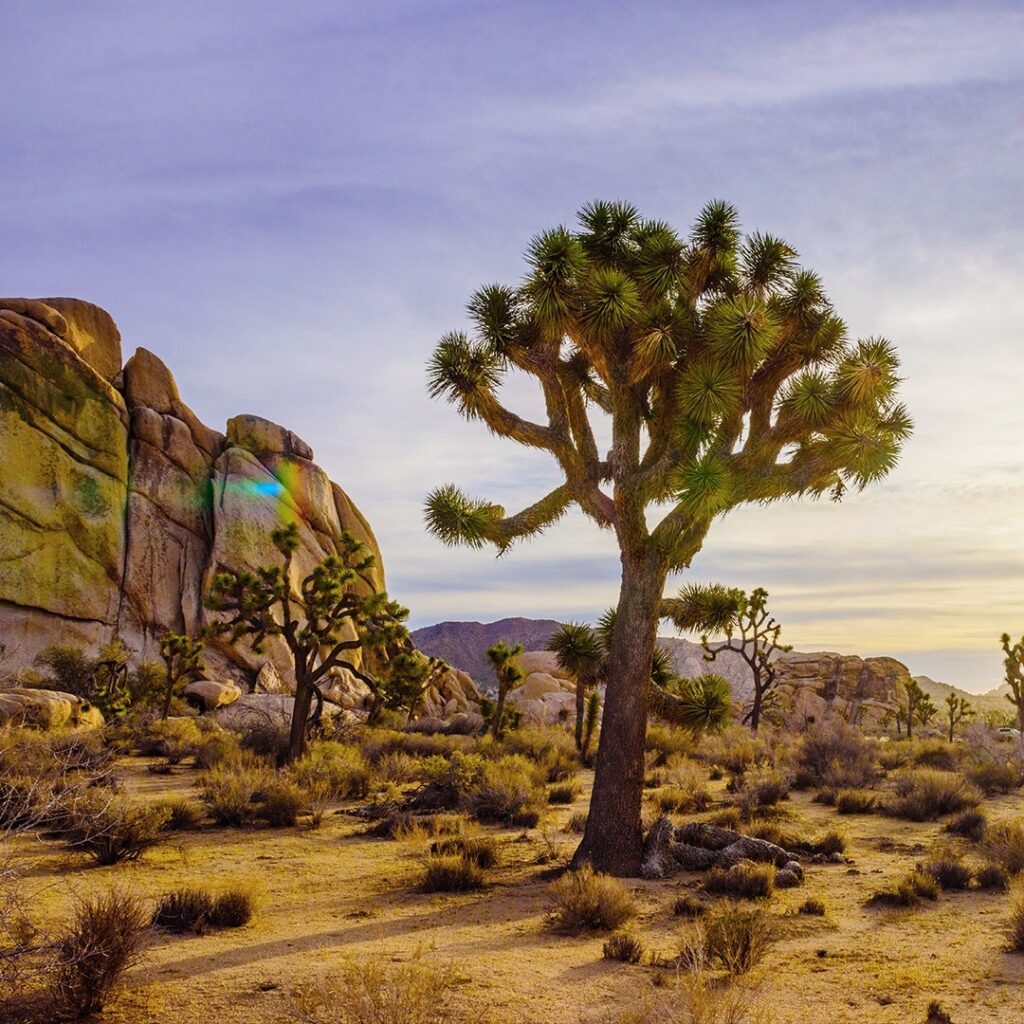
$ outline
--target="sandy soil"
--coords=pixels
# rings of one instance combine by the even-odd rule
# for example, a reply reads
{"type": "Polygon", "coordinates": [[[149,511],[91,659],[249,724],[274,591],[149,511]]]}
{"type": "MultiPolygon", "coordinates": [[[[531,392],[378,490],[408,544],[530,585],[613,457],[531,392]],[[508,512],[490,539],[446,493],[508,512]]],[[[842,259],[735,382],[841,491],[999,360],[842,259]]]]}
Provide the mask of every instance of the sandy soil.
{"type": "MultiPolygon", "coordinates": [[[[429,895],[416,891],[421,851],[411,844],[362,836],[365,825],[343,810],[327,814],[320,829],[211,830],[175,835],[137,863],[95,868],[81,857],[32,842],[18,851],[41,917],[55,920],[67,914],[72,897],[120,884],[150,898],[187,883],[216,888],[239,882],[251,884],[259,901],[254,920],[245,928],[196,937],[156,936],[146,960],[102,1019],[110,1024],[265,1024],[288,1021],[288,988],[330,970],[347,958],[377,957],[400,962],[416,956],[457,964],[465,1000],[492,1023],[578,1024],[634,1006],[659,972],[602,960],[603,937],[566,938],[544,930],[551,862],[542,862],[551,845],[565,859],[576,841],[561,828],[571,813],[586,808],[587,786],[573,807],[550,809],[540,829],[500,832],[504,859],[485,891],[462,895],[429,895]]],[[[869,894],[902,873],[942,835],[940,824],[915,825],[874,816],[844,818],[796,793],[786,805],[794,826],[814,831],[838,824],[849,835],[848,865],[810,866],[804,888],[777,893],[769,903],[781,937],[749,979],[769,1020],[779,1024],[923,1023],[928,1002],[937,998],[956,1024],[1022,1024],[1024,956],[1004,952],[1007,897],[1004,893],[956,892],[909,910],[865,909],[869,894]],[[795,916],[795,909],[809,894],[823,897],[829,910],[825,918],[795,916]]],[[[698,878],[685,874],[668,881],[631,883],[642,909],[634,928],[654,950],[674,951],[682,924],[672,916],[672,901],[698,878]]],[[[151,798],[190,791],[196,774],[186,768],[169,777],[147,774],[145,759],[132,759],[121,768],[128,789],[151,798]]],[[[989,818],[1019,816],[1024,810],[1024,795],[988,800],[989,818]]]]}

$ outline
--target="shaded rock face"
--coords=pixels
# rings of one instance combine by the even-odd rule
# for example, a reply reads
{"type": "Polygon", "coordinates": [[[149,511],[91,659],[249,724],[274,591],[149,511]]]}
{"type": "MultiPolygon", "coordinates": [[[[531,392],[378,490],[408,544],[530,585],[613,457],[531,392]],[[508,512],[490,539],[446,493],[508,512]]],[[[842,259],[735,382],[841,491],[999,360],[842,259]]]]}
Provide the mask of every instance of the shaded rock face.
{"type": "MultiPolygon", "coordinates": [[[[326,555],[338,553],[341,532],[348,529],[377,555],[376,588],[385,586],[378,547],[368,523],[344,492],[313,461],[313,450],[291,432],[257,416],[234,417],[223,434],[204,425],[181,399],[172,374],[156,355],[139,348],[122,368],[120,335],[111,317],[98,307],[75,299],[0,299],[0,637],[6,645],[5,672],[30,666],[41,649],[56,642],[94,648],[119,634],[137,659],[157,658],[159,635],[167,630],[192,633],[207,620],[202,600],[214,573],[224,568],[249,569],[279,562],[269,531],[294,517],[302,542],[295,559],[296,580],[326,555]]],[[[238,681],[248,691],[268,660],[286,688],[292,667],[282,647],[269,644],[263,656],[223,643],[209,652],[206,666],[217,678],[238,681]]]]}

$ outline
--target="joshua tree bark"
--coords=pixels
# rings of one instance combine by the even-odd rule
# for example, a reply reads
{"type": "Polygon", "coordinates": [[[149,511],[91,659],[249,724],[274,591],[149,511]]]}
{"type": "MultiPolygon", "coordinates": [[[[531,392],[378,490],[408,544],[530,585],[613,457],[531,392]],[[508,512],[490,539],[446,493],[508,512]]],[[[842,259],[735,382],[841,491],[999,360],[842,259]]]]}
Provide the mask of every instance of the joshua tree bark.
{"type": "Polygon", "coordinates": [[[886,474],[895,464],[911,421],[896,399],[898,359],[890,343],[874,338],[851,345],[816,275],[797,268],[795,251],[779,239],[757,233],[742,239],[733,207],[718,201],[705,207],[686,242],[664,223],[643,220],[629,204],[595,202],[583,208],[577,232],[560,227],[537,236],[529,247],[527,276],[520,287],[487,286],[472,296],[468,308],[478,336],[457,332],[442,337],[429,364],[429,393],[453,402],[467,419],[481,419],[493,433],[554,456],[564,482],[515,516],[495,504],[469,497],[448,483],[426,498],[427,527],[446,544],[494,545],[500,552],[555,523],[573,505],[615,537],[621,562],[619,603],[607,661],[607,686],[590,819],[575,860],[618,874],[636,874],[641,863],[640,810],[644,742],[654,642],[668,574],[688,567],[715,519],[740,504],[830,493],[837,501],[850,486],[861,488],[886,474]],[[501,404],[498,388],[511,370],[534,377],[544,399],[546,422],[527,421],[501,404]],[[592,419],[610,420],[611,450],[602,458],[592,419]],[[651,527],[649,510],[662,517],[651,527]]]}

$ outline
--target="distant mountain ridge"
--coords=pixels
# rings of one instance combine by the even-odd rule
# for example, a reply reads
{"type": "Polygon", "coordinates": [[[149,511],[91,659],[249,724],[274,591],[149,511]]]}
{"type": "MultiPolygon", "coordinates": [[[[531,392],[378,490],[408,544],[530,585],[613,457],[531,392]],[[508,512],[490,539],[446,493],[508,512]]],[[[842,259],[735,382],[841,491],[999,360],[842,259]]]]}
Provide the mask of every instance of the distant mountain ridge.
{"type": "Polygon", "coordinates": [[[970,692],[958,687],[954,684],[936,681],[927,676],[920,675],[913,677],[926,693],[937,703],[944,701],[950,693],[954,693],[957,697],[965,699],[974,707],[976,712],[983,714],[995,711],[1007,713],[1014,710],[1006,699],[1009,688],[1006,684],[980,694],[970,692]]]}

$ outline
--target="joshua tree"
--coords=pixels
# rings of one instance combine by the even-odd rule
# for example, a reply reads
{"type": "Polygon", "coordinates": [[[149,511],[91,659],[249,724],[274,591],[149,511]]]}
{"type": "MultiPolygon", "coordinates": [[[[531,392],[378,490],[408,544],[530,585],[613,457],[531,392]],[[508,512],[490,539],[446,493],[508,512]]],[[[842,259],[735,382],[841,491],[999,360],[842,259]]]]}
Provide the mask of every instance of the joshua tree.
{"type": "Polygon", "coordinates": [[[587,694],[598,682],[603,674],[606,652],[599,636],[591,627],[581,623],[569,623],[561,626],[549,640],[548,650],[555,652],[559,666],[573,676],[576,686],[576,704],[575,737],[577,749],[583,752],[584,724],[587,694]]]}
{"type": "Polygon", "coordinates": [[[755,733],[758,729],[765,700],[775,686],[776,671],[773,661],[776,652],[789,652],[792,646],[778,643],[782,626],[767,611],[768,592],[761,587],[748,594],[740,589],[726,588],[720,585],[704,586],[693,584],[681,590],[677,599],[664,603],[673,621],[680,630],[700,631],[705,660],[714,661],[721,651],[729,650],[739,654],[751,671],[754,689],[751,704],[743,719],[755,733]],[[708,639],[708,632],[725,633],[726,642],[712,646],[708,639]]]}
{"type": "Polygon", "coordinates": [[[931,702],[929,697],[920,686],[915,679],[911,678],[903,683],[906,701],[906,705],[899,708],[898,717],[902,717],[905,725],[908,739],[913,739],[913,726],[915,722],[921,721],[921,708],[931,702]]]}
{"type": "Polygon", "coordinates": [[[1018,731],[1024,736],[1024,635],[1017,643],[1012,643],[1010,635],[1005,633],[1001,636],[1001,645],[1005,656],[1004,660],[1005,680],[1010,689],[1006,697],[1016,710],[1018,731]]]}
{"type": "Polygon", "coordinates": [[[587,697],[584,718],[582,740],[580,750],[582,760],[586,763],[589,757],[590,748],[596,731],[600,715],[601,705],[601,698],[597,690],[592,690],[587,697]]]}
{"type": "Polygon", "coordinates": [[[616,875],[640,872],[644,734],[651,691],[650,668],[668,573],[688,567],[715,520],[737,506],[803,495],[841,497],[850,487],[861,488],[890,472],[911,426],[905,409],[896,401],[898,360],[892,345],[877,338],[850,344],[816,274],[796,267],[796,251],[778,238],[758,233],[742,238],[735,209],[722,201],[706,206],[686,241],[664,223],[645,220],[627,203],[595,202],[582,208],[578,230],[557,227],[536,237],[529,247],[526,279],[518,286],[487,285],[472,296],[467,307],[477,335],[454,332],[442,337],[429,364],[429,391],[500,436],[554,456],[563,479],[548,494],[515,515],[444,484],[426,498],[427,527],[446,544],[494,545],[499,551],[554,524],[574,504],[615,538],[621,567],[618,613],[608,656],[608,682],[588,826],[574,860],[616,875]],[[511,370],[534,377],[544,398],[544,422],[526,420],[502,404],[499,386],[511,370]],[[601,454],[593,420],[610,421],[611,450],[601,454]]]}
{"type": "Polygon", "coordinates": [[[947,708],[948,732],[949,742],[953,743],[955,727],[962,721],[974,717],[975,709],[965,698],[961,698],[952,692],[946,697],[944,702],[947,708]]]}
{"type": "Polygon", "coordinates": [[[417,650],[399,651],[390,661],[388,677],[381,683],[379,693],[375,694],[373,707],[369,717],[371,721],[375,721],[383,708],[404,712],[409,721],[428,688],[440,678],[449,667],[442,659],[434,657],[428,658],[417,650]]]}
{"type": "Polygon", "coordinates": [[[194,640],[185,635],[167,632],[160,638],[159,645],[160,654],[165,666],[165,691],[160,718],[167,719],[171,702],[175,688],[181,680],[205,669],[202,654],[205,646],[202,640],[194,640]]]}
{"type": "Polygon", "coordinates": [[[930,695],[924,693],[917,705],[915,714],[919,724],[923,727],[928,725],[938,712],[939,709],[932,699],[930,695]]]}
{"type": "Polygon", "coordinates": [[[505,704],[508,693],[516,683],[525,678],[522,671],[514,661],[523,651],[522,645],[509,646],[505,641],[499,641],[488,649],[486,653],[495,671],[498,684],[498,696],[491,724],[491,731],[496,739],[500,739],[504,730],[505,704]]]}
{"type": "Polygon", "coordinates": [[[227,618],[213,627],[213,632],[229,634],[232,640],[251,638],[253,650],[260,652],[267,637],[282,637],[292,657],[295,676],[295,698],[286,760],[290,762],[302,755],[314,699],[317,703],[315,721],[322,706],[321,685],[334,668],[345,668],[366,684],[377,695],[383,683],[351,660],[351,653],[361,649],[382,652],[409,641],[403,624],[409,612],[382,593],[374,592],[369,574],[375,559],[349,532],[343,532],[340,540],[341,554],[326,557],[302,581],[296,596],[290,584],[293,556],[300,542],[298,528],[294,523],[273,531],[272,540],[282,557],[282,565],[250,571],[225,571],[215,575],[207,602],[211,609],[227,613],[227,618]]]}

